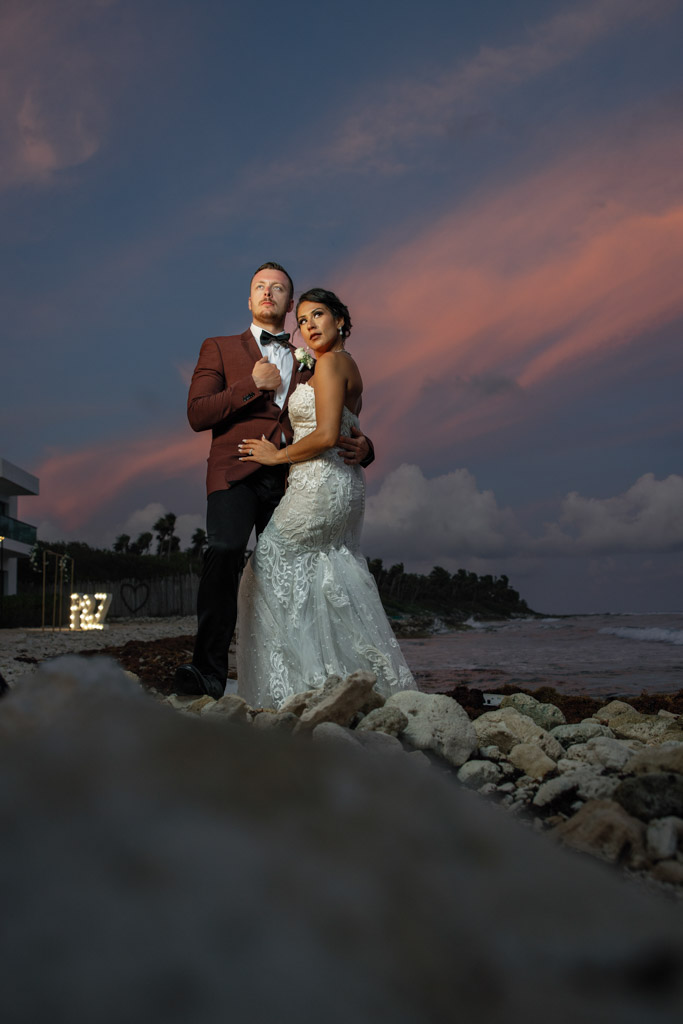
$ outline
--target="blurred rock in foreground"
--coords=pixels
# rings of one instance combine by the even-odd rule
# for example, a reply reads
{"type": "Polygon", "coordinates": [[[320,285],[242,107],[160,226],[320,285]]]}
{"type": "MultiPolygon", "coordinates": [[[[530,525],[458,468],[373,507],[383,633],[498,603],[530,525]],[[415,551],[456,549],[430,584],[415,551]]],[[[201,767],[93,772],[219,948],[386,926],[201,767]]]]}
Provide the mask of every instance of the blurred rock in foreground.
{"type": "Polygon", "coordinates": [[[480,798],[448,782],[409,757],[379,756],[368,746],[314,742],[276,729],[254,729],[223,715],[182,715],[154,701],[108,660],[69,657],[45,664],[0,702],[0,903],[3,921],[0,960],[3,1021],[138,1024],[277,1022],[378,1024],[562,1022],[674,1022],[683,1010],[683,920],[679,906],[624,882],[607,868],[565,851],[480,798]]]}

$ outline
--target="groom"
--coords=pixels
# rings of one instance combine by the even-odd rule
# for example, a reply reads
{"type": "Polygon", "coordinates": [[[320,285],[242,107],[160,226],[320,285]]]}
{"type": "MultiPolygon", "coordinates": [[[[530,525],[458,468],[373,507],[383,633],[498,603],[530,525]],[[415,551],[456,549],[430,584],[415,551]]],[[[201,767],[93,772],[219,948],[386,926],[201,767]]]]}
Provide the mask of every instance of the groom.
{"type": "MultiPolygon", "coordinates": [[[[207,694],[217,699],[223,694],[228,670],[228,650],[236,625],[238,585],[248,541],[253,527],[259,536],[285,491],[287,466],[268,467],[239,459],[238,445],[244,438],[264,436],[280,448],[293,440],[287,409],[289,397],[297,384],[307,381],[313,371],[298,366],[289,334],[284,332],[285,315],[293,309],[293,281],[282,265],[269,261],[258,268],[252,278],[248,303],[254,322],[242,335],[209,338],[203,342],[190,387],[187,411],[190,424],[195,431],[212,430],[212,439],[207,468],[207,543],[197,601],[198,627],[192,663],[178,667],[175,679],[179,692],[207,694]]],[[[375,459],[371,443],[353,427],[353,437],[340,437],[338,444],[346,463],[367,466],[375,459]]]]}

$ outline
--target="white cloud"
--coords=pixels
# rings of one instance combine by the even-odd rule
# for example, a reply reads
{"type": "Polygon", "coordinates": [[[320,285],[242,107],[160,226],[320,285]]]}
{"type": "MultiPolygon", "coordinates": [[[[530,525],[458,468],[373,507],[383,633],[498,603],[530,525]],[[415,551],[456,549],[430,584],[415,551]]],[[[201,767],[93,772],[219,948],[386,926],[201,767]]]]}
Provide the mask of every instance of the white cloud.
{"type": "Polygon", "coordinates": [[[461,469],[427,480],[418,466],[403,464],[386,477],[378,493],[367,500],[363,546],[370,556],[387,557],[391,551],[401,558],[439,561],[469,555],[488,557],[513,552],[524,537],[511,510],[499,508],[492,491],[479,491],[474,478],[468,470],[461,469]]]}
{"type": "Polygon", "coordinates": [[[514,558],[535,559],[588,555],[601,558],[625,553],[668,552],[683,550],[683,476],[673,475],[658,481],[652,472],[641,477],[623,494],[599,500],[572,492],[563,499],[557,519],[544,525],[543,535],[534,538],[525,532],[513,510],[500,507],[492,490],[480,491],[472,474],[463,468],[428,480],[418,466],[403,464],[387,476],[377,494],[368,499],[362,549],[369,556],[424,565],[472,565],[480,559],[480,571],[485,572],[487,561],[514,558]]]}
{"type": "Polygon", "coordinates": [[[536,543],[536,549],[558,554],[575,552],[597,554],[644,551],[659,552],[683,549],[683,476],[673,474],[660,482],[651,472],[642,476],[623,494],[604,499],[586,498],[573,491],[564,499],[557,523],[547,524],[545,536],[536,543]]]}
{"type": "Polygon", "coordinates": [[[128,534],[134,541],[142,532],[153,532],[153,524],[161,517],[166,515],[168,511],[164,505],[158,502],[152,502],[143,508],[135,511],[129,516],[120,532],[128,534]]]}
{"type": "MultiPolygon", "coordinates": [[[[401,561],[419,571],[429,571],[430,566],[465,567],[481,573],[507,571],[523,576],[530,565],[534,572],[551,558],[565,559],[588,556],[598,560],[600,575],[613,570],[615,556],[683,552],[683,476],[673,474],[660,481],[651,473],[645,474],[621,495],[599,499],[572,492],[561,501],[558,516],[534,536],[525,530],[514,510],[500,506],[493,491],[479,489],[473,475],[464,467],[434,478],[426,478],[418,465],[403,464],[386,476],[377,494],[367,499],[362,551],[369,557],[379,557],[393,562],[401,561]]],[[[106,535],[106,545],[110,547],[117,535],[127,533],[134,541],[142,532],[153,531],[153,524],[169,511],[163,503],[152,502],[130,514],[124,523],[106,535]]],[[[175,529],[183,550],[190,546],[194,530],[206,528],[204,513],[178,514],[175,529]]],[[[67,539],[64,529],[45,519],[38,527],[38,535],[43,542],[67,539]]],[[[100,544],[104,538],[84,537],[81,530],[78,539],[100,544]]]]}

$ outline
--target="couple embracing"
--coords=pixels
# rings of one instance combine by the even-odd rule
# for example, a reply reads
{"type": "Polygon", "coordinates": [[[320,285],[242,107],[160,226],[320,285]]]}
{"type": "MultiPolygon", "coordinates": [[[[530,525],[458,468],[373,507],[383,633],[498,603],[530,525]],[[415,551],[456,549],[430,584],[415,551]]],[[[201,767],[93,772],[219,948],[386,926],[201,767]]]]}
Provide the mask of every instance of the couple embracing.
{"type": "Polygon", "coordinates": [[[294,308],[293,280],[281,265],[269,261],[258,268],[251,280],[249,306],[254,321],[242,335],[211,338],[204,341],[189,391],[188,420],[195,431],[212,430],[207,477],[207,546],[198,595],[198,628],[192,664],[180,666],[175,675],[179,690],[222,696],[228,671],[228,650],[239,614],[238,691],[252,707],[279,707],[293,693],[321,686],[332,673],[344,677],[360,668],[376,673],[378,690],[386,696],[416,686],[384,613],[374,581],[359,550],[365,495],[363,468],[375,459],[372,445],[358,426],[363,386],[359,368],[345,347],[352,328],[348,309],[332,292],[316,288],[303,293],[296,304],[296,321],[302,340],[315,357],[294,346],[284,328],[286,314],[294,308]],[[259,540],[242,574],[245,550],[253,528],[259,540]]]}

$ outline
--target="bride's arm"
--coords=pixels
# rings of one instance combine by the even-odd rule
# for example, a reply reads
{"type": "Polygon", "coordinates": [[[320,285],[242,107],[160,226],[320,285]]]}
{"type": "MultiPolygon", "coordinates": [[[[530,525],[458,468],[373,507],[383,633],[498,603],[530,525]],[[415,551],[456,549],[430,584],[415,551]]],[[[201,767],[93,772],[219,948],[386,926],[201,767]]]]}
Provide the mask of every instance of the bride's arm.
{"type": "Polygon", "coordinates": [[[299,441],[280,450],[267,441],[256,439],[244,439],[240,447],[240,461],[254,461],[264,465],[292,464],[308,460],[337,445],[347,387],[347,377],[344,362],[328,351],[317,359],[315,373],[315,388],[316,428],[299,441]]]}

